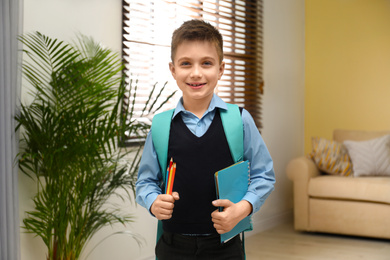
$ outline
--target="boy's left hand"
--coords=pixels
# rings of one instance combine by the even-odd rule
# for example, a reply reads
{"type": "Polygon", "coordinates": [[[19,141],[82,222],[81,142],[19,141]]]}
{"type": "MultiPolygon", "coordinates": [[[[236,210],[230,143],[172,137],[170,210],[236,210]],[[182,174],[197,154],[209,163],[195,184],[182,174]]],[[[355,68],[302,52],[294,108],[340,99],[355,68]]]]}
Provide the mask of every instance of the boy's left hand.
{"type": "Polygon", "coordinates": [[[219,199],[212,202],[213,206],[218,207],[224,207],[223,211],[221,212],[217,209],[211,214],[212,220],[214,224],[214,227],[220,235],[228,232],[234,228],[240,221],[249,215],[252,211],[252,206],[247,200],[243,200],[235,204],[229,200],[223,200],[219,199]]]}

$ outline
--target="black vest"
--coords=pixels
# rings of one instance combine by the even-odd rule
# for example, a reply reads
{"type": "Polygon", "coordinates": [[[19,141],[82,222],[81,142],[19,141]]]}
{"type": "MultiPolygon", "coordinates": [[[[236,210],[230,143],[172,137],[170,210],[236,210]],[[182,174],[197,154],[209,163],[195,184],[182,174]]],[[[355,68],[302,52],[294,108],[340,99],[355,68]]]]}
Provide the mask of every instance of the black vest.
{"type": "Polygon", "coordinates": [[[168,154],[168,161],[172,158],[176,162],[177,166],[174,183],[173,190],[178,192],[180,196],[180,200],[176,201],[172,218],[168,220],[163,220],[163,227],[165,231],[183,234],[206,234],[217,233],[211,220],[211,214],[216,208],[211,204],[216,198],[216,193],[214,177],[215,172],[233,164],[233,161],[223,127],[218,109],[209,128],[203,136],[197,138],[187,127],[179,114],[172,120],[170,132],[168,154]]]}

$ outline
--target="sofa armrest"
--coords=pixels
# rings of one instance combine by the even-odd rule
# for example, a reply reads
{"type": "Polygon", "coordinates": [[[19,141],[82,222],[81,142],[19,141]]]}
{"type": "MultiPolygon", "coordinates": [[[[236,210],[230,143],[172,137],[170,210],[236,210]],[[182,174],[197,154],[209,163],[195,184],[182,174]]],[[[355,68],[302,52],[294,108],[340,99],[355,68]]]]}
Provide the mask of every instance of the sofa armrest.
{"type": "Polygon", "coordinates": [[[293,181],[294,213],[294,228],[297,230],[309,230],[309,203],[308,186],[310,178],[320,175],[320,172],[315,163],[310,159],[304,156],[293,159],[289,162],[287,166],[286,171],[288,178],[293,181]]]}

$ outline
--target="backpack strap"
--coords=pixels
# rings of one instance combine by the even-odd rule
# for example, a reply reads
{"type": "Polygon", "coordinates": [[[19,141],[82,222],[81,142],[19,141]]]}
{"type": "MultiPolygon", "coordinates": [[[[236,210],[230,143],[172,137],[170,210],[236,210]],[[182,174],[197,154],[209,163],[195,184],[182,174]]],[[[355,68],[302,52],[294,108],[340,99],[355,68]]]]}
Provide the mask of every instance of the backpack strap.
{"type": "Polygon", "coordinates": [[[161,172],[162,173],[163,183],[165,183],[165,179],[166,177],[164,173],[166,172],[167,165],[168,149],[169,141],[170,127],[174,109],[172,109],[167,111],[160,113],[154,116],[153,119],[151,128],[152,132],[152,139],[159,163],[161,172]]]}
{"type": "MultiPolygon", "coordinates": [[[[171,121],[173,115],[174,109],[173,109],[154,115],[151,128],[152,132],[152,139],[154,147],[156,152],[162,175],[162,187],[166,186],[165,185],[166,177],[165,171],[166,173],[167,164],[169,137],[171,121]]],[[[156,243],[157,243],[163,233],[162,222],[161,220],[158,220],[156,243]]]]}
{"type": "Polygon", "coordinates": [[[238,162],[243,160],[244,149],[243,126],[241,112],[238,106],[234,104],[227,103],[228,109],[226,110],[220,110],[220,114],[224,130],[227,140],[234,162],[238,162]]]}
{"type": "MultiPolygon", "coordinates": [[[[227,103],[228,110],[220,110],[220,113],[224,130],[228,143],[234,162],[238,162],[243,160],[244,150],[243,124],[242,121],[242,110],[236,105],[227,103]]],[[[243,230],[241,240],[242,238],[242,246],[244,254],[244,259],[246,259],[245,246],[245,235],[243,230]]],[[[253,229],[252,224],[248,231],[253,229]]]]}
{"type": "MultiPolygon", "coordinates": [[[[220,113],[224,130],[233,159],[236,163],[243,160],[244,148],[243,127],[242,118],[242,109],[236,105],[227,103],[228,107],[228,110],[220,110],[220,113]]],[[[242,246],[244,254],[244,259],[246,259],[245,246],[245,232],[243,231],[241,236],[242,242],[242,246]]],[[[251,226],[248,231],[253,229],[251,224],[251,226]]]]}

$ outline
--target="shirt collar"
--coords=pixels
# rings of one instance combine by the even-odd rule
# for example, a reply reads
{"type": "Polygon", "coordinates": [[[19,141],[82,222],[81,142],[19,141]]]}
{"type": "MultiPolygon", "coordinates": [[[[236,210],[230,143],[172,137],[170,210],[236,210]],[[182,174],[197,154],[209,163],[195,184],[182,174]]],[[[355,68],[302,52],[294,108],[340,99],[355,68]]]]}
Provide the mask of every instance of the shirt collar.
{"type": "MultiPolygon", "coordinates": [[[[218,108],[226,110],[228,109],[226,103],[218,96],[214,93],[212,99],[208,108],[206,112],[204,113],[206,114],[218,108]]],[[[181,112],[185,112],[186,111],[183,105],[183,100],[181,97],[175,109],[173,116],[173,118],[178,114],[181,112]]]]}

